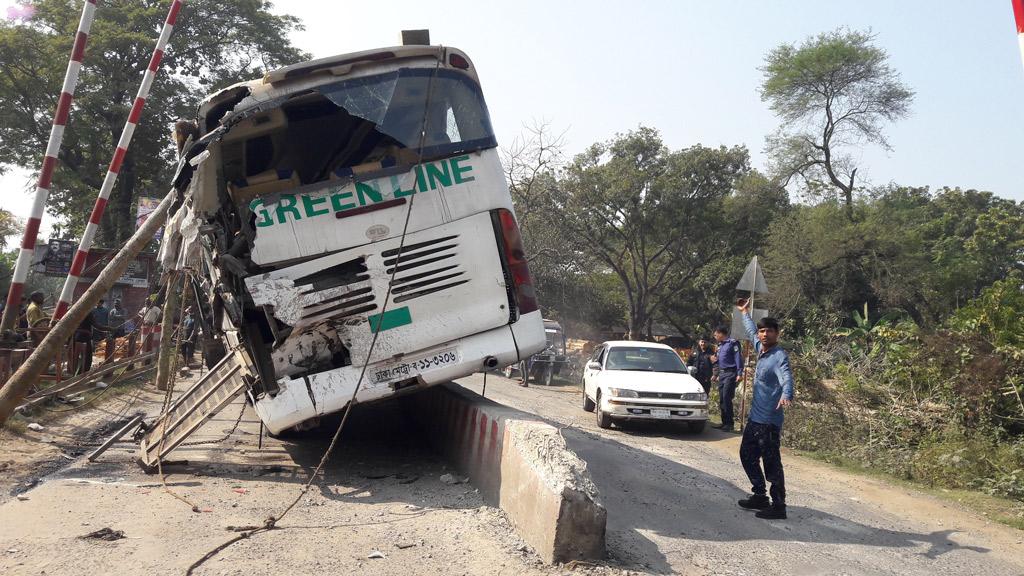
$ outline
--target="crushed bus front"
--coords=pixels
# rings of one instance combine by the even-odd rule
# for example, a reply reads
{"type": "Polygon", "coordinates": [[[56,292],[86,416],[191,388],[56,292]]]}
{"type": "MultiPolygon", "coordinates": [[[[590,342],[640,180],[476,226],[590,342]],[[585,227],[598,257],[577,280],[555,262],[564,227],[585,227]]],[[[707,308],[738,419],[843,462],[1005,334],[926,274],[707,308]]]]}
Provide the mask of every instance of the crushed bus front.
{"type": "Polygon", "coordinates": [[[231,346],[245,350],[255,370],[251,392],[257,413],[273,433],[344,408],[359,386],[356,402],[377,400],[467,375],[486,366],[514,363],[544,348],[545,336],[486,106],[472,64],[462,52],[445,47],[407,46],[324,59],[269,73],[263,80],[236,85],[209,98],[199,110],[201,141],[206,147],[181,210],[169,221],[169,235],[181,248],[164,252],[203,270],[217,325],[231,346]]]}

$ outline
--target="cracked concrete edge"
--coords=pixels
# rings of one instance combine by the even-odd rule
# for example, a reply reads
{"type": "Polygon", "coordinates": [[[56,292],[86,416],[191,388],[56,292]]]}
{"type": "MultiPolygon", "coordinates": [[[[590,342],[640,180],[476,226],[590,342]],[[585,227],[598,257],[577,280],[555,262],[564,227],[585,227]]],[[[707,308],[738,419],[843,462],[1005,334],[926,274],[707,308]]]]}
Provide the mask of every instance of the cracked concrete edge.
{"type": "Polygon", "coordinates": [[[600,504],[598,491],[590,477],[585,463],[568,446],[559,429],[530,414],[501,405],[454,384],[446,384],[406,398],[407,408],[423,428],[433,446],[450,460],[480,491],[486,501],[503,509],[509,516],[520,535],[548,563],[603,559],[605,551],[606,509],[600,504]]]}

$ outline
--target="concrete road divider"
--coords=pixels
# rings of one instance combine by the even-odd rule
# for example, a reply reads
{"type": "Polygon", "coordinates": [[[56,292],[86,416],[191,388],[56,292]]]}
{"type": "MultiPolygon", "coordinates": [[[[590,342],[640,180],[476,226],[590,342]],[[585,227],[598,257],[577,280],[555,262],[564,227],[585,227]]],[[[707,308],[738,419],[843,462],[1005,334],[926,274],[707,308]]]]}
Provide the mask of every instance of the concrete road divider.
{"type": "Polygon", "coordinates": [[[568,448],[560,430],[530,414],[503,406],[453,384],[444,384],[405,398],[406,407],[423,428],[433,446],[450,460],[480,490],[486,502],[498,506],[507,513],[522,537],[548,563],[603,559],[605,547],[606,510],[597,500],[597,490],[587,472],[585,463],[568,448]]]}

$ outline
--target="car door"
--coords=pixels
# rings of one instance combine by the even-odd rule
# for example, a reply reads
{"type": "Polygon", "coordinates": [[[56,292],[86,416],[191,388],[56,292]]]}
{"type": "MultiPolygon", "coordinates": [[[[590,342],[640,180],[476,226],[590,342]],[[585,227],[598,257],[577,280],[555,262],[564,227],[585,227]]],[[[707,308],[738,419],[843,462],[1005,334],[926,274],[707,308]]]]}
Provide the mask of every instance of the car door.
{"type": "Polygon", "coordinates": [[[595,350],[594,354],[588,361],[584,373],[584,382],[585,394],[593,400],[596,396],[596,381],[600,374],[600,370],[596,370],[589,367],[590,362],[596,362],[600,364],[603,360],[605,347],[601,346],[595,350]]]}

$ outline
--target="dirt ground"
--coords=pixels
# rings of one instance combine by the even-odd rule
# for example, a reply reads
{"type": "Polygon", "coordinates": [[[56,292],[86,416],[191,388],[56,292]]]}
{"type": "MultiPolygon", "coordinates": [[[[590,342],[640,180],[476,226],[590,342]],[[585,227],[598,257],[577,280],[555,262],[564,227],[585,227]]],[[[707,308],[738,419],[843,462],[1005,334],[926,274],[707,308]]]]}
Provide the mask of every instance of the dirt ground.
{"type": "MultiPolygon", "coordinates": [[[[737,461],[738,436],[710,430],[698,436],[647,425],[598,430],[592,415],[582,410],[577,386],[519,388],[511,381],[489,375],[486,397],[537,415],[559,426],[570,447],[585,460],[608,513],[607,558],[599,565],[545,566],[520,539],[502,511],[485,505],[471,484],[446,484],[439,479],[451,470],[429,450],[407,416],[387,405],[356,410],[321,481],[305,494],[300,490],[325,449],[337,422],[325,422],[321,430],[285,439],[260,438],[257,418],[240,400],[227,407],[189,440],[206,443],[182,447],[172,454],[164,488],[159,475],[145,474],[135,463],[135,445],[120,442],[92,465],[83,456],[103,437],[93,431],[112,428],[135,413],[158,414],[162,398],[152,390],[114,396],[73,412],[39,414],[44,431],[1,432],[0,450],[0,572],[8,574],[182,574],[195,565],[194,574],[350,573],[355,574],[686,574],[1001,575],[1024,574],[1024,533],[991,521],[952,502],[785,453],[790,519],[762,522],[734,505],[748,487],[737,461]],[[233,543],[197,565],[204,555],[239,537],[232,527],[259,526],[299,495],[298,503],[274,529],[233,543]],[[105,527],[124,536],[111,541],[82,537],[105,527]]],[[[482,391],[481,375],[460,381],[468,389],[482,391]]]]}
{"type": "MultiPolygon", "coordinates": [[[[194,569],[194,574],[471,574],[546,575],[567,573],[568,568],[546,566],[519,538],[502,511],[486,505],[471,484],[446,484],[439,478],[452,471],[430,451],[402,414],[387,406],[354,411],[335,454],[326,467],[322,480],[304,494],[301,488],[324,451],[337,422],[326,422],[321,430],[285,440],[264,437],[260,448],[259,425],[254,413],[239,400],[214,417],[190,441],[221,440],[241,415],[238,428],[224,441],[178,448],[169,459],[188,462],[166,467],[166,492],[159,476],[146,474],[135,463],[135,445],[119,442],[93,464],[80,455],[100,440],[87,435],[92,427],[120,421],[138,411],[156,415],[162,397],[147,388],[127,409],[120,398],[46,422],[44,432],[4,433],[0,440],[0,461],[8,462],[2,476],[4,501],[0,506],[0,574],[183,574],[210,551],[238,537],[233,527],[261,525],[268,516],[277,516],[297,495],[302,497],[276,528],[233,543],[194,569]],[[110,541],[82,537],[103,528],[123,532],[123,538],[110,541]]],[[[627,574],[615,565],[595,567],[574,566],[573,574],[627,574]]]]}

